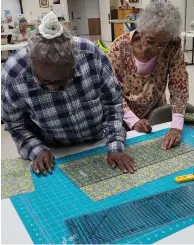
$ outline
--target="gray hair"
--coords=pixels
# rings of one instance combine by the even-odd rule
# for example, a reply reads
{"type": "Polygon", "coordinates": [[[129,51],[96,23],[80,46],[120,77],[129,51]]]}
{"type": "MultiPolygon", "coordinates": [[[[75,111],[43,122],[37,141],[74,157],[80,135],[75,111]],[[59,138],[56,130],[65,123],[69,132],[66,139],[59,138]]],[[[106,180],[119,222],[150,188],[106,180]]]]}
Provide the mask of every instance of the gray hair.
{"type": "Polygon", "coordinates": [[[19,20],[19,24],[26,23],[28,23],[26,19],[24,18],[20,18],[19,20]]]}
{"type": "Polygon", "coordinates": [[[75,46],[71,35],[68,29],[64,28],[64,30],[63,34],[55,38],[51,39],[47,39],[43,37],[40,33],[36,33],[29,41],[28,56],[30,62],[33,63],[33,61],[39,61],[44,64],[55,65],[61,65],[69,63],[71,63],[73,66],[75,62],[74,56],[75,54],[75,46]]]}
{"type": "Polygon", "coordinates": [[[164,0],[159,0],[155,2],[148,5],[145,9],[146,10],[142,12],[137,20],[137,27],[140,32],[146,32],[149,30],[153,31],[158,33],[162,31],[169,33],[172,38],[179,36],[180,32],[181,22],[181,18],[179,10],[173,4],[169,2],[165,2],[164,0]]]}

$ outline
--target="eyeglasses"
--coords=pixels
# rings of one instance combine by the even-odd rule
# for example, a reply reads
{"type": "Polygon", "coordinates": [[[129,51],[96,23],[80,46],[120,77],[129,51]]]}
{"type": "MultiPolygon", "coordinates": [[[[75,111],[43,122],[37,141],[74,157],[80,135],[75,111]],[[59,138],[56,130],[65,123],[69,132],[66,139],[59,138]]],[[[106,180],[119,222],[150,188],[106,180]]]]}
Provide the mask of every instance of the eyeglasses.
{"type": "Polygon", "coordinates": [[[73,74],[73,70],[72,73],[67,77],[65,77],[59,80],[52,81],[44,79],[40,79],[36,74],[34,71],[33,74],[37,83],[41,85],[48,86],[54,86],[52,85],[59,86],[63,86],[70,82],[71,81],[72,81],[73,74]]]}
{"type": "Polygon", "coordinates": [[[167,47],[168,43],[169,42],[162,43],[164,44],[159,44],[153,41],[149,40],[148,39],[148,38],[141,36],[142,37],[143,45],[149,47],[149,48],[153,48],[162,49],[167,47]]]}

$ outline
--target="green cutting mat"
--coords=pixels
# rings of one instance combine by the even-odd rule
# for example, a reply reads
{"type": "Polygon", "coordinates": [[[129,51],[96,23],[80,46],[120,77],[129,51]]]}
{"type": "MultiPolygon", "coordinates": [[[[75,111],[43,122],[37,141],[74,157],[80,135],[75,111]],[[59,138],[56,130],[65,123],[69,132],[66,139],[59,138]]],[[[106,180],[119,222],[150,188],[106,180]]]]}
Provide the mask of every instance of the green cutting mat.
{"type": "Polygon", "coordinates": [[[124,174],[117,168],[116,170],[109,167],[106,162],[106,155],[103,154],[76,160],[68,164],[62,164],[59,166],[61,170],[75,182],[90,198],[96,201],[125,191],[151,181],[188,168],[194,166],[194,147],[182,143],[178,146],[164,152],[161,148],[162,137],[145,142],[144,142],[126,148],[126,152],[136,160],[138,170],[134,175],[124,174]]]}

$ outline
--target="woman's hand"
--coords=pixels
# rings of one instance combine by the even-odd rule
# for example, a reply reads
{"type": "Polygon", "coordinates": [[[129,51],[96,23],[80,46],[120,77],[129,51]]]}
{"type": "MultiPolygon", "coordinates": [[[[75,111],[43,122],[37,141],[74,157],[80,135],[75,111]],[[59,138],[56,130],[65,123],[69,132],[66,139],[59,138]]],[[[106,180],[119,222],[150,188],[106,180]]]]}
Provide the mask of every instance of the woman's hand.
{"type": "Polygon", "coordinates": [[[182,131],[179,129],[172,128],[165,136],[162,143],[162,148],[163,150],[167,150],[174,146],[178,145],[181,140],[181,135],[182,131]]]}
{"type": "Polygon", "coordinates": [[[136,122],[132,129],[137,131],[138,132],[150,133],[152,130],[152,128],[149,123],[148,120],[144,119],[139,120],[137,123],[136,122]]]}

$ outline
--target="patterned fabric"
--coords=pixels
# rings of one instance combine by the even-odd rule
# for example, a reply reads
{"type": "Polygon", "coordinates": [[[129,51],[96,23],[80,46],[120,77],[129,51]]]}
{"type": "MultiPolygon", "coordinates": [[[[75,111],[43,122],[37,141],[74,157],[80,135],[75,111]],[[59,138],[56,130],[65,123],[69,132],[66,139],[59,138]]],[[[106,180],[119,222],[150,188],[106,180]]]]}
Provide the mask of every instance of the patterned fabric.
{"type": "Polygon", "coordinates": [[[5,123],[5,127],[11,134],[17,146],[19,152],[22,157],[34,160],[41,151],[48,150],[47,146],[52,147],[67,145],[89,141],[95,141],[107,136],[107,146],[109,152],[119,151],[123,151],[124,147],[123,143],[125,139],[125,131],[122,125],[123,114],[122,103],[122,95],[120,87],[110,65],[108,58],[91,42],[87,40],[75,37],[75,43],[77,48],[76,61],[73,77],[66,86],[54,92],[50,91],[34,82],[34,78],[30,67],[27,61],[27,47],[22,49],[9,58],[3,69],[2,76],[2,118],[5,123]]]}
{"type": "Polygon", "coordinates": [[[22,158],[15,158],[17,159],[12,159],[2,160],[1,163],[1,197],[2,199],[17,195],[34,191],[34,187],[29,167],[29,162],[21,159],[22,158]]]}
{"type": "Polygon", "coordinates": [[[81,190],[85,192],[92,200],[97,201],[123,192],[139,186],[152,181],[166,176],[175,173],[189,168],[194,166],[194,150],[185,154],[154,164],[140,169],[134,174],[130,174],[120,175],[116,177],[109,179],[90,185],[81,188],[81,190]]]}
{"type": "Polygon", "coordinates": [[[123,88],[123,105],[125,113],[131,110],[135,113],[137,117],[141,119],[146,117],[155,107],[162,105],[162,97],[166,89],[168,79],[169,77],[168,87],[171,95],[170,100],[172,107],[174,113],[184,114],[186,105],[188,100],[188,75],[186,70],[186,66],[184,62],[184,55],[181,49],[181,39],[179,38],[170,42],[163,52],[160,53],[157,58],[157,64],[153,72],[147,76],[143,76],[138,73],[135,63],[135,58],[133,55],[133,50],[131,42],[133,36],[136,31],[125,34],[117,38],[113,43],[109,55],[114,70],[123,88]]]}
{"type": "MultiPolygon", "coordinates": [[[[67,164],[63,164],[59,166],[61,170],[71,178],[79,187],[83,187],[89,185],[100,182],[107,179],[113,178],[117,176],[124,174],[119,168],[113,169],[106,163],[106,154],[101,154],[103,155],[98,155],[81,159],[81,160],[72,161],[71,163],[67,164]]],[[[125,148],[125,152],[135,159],[137,165],[137,169],[140,169],[177,156],[194,150],[194,148],[188,145],[182,143],[177,147],[175,147],[167,151],[162,150],[161,147],[162,142],[162,138],[151,140],[143,142],[133,146],[128,146],[125,148]]]]}
{"type": "Polygon", "coordinates": [[[162,137],[158,139],[154,139],[130,146],[125,148],[125,152],[135,159],[138,171],[133,174],[123,174],[118,168],[114,169],[111,169],[106,162],[106,158],[105,154],[98,155],[73,161],[68,164],[62,164],[58,167],[75,182],[89,197],[95,201],[97,201],[105,198],[125,191],[151,181],[194,166],[194,147],[183,143],[167,151],[163,151],[161,148],[162,137]]]}

